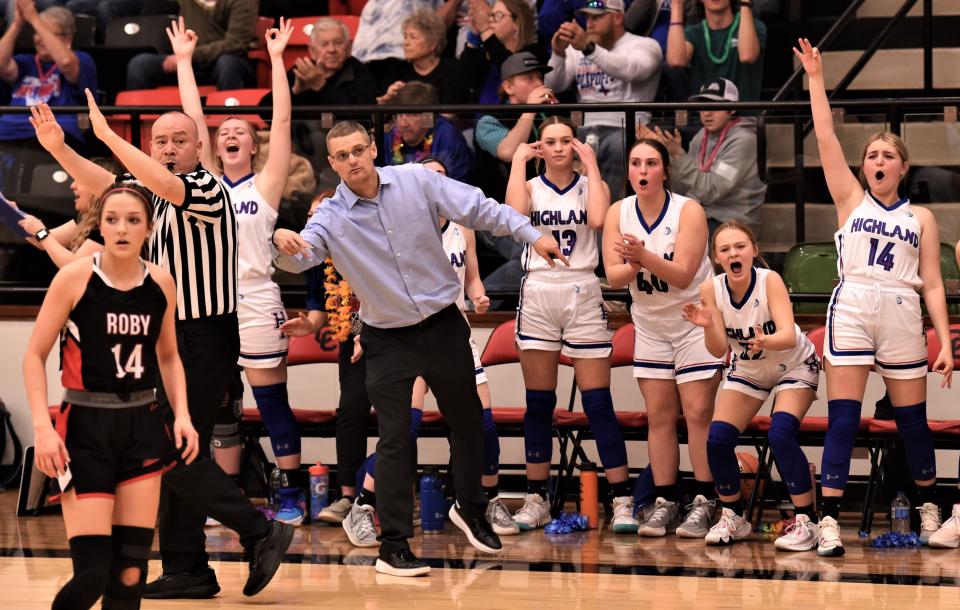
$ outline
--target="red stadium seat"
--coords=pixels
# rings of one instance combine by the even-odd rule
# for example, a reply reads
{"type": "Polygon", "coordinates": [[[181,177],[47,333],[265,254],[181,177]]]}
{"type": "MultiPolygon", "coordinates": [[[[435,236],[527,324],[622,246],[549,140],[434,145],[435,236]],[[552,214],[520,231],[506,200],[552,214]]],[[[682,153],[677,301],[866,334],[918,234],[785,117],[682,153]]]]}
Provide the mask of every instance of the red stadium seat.
{"type": "Polygon", "coordinates": [[[818,327],[807,332],[807,337],[813,344],[816,350],[818,356],[822,361],[824,350],[824,343],[826,331],[825,327],[818,327]]]}
{"type": "MultiPolygon", "coordinates": [[[[177,86],[167,86],[154,89],[120,91],[116,97],[115,106],[146,106],[167,105],[179,108],[182,104],[177,86]]],[[[129,142],[132,142],[132,127],[131,114],[108,116],[108,122],[113,130],[129,142]]],[[[153,114],[151,115],[141,115],[140,142],[140,148],[150,154],[150,138],[152,122],[160,115],[153,114]]]]}
{"type": "MultiPolygon", "coordinates": [[[[270,91],[269,89],[243,89],[216,91],[210,94],[206,100],[207,107],[220,106],[224,107],[237,106],[258,106],[263,99],[270,91]]],[[[218,127],[230,114],[210,114],[206,116],[207,125],[211,127],[218,127]]],[[[239,117],[246,119],[258,130],[267,128],[266,122],[258,115],[243,115],[239,117]]]]}

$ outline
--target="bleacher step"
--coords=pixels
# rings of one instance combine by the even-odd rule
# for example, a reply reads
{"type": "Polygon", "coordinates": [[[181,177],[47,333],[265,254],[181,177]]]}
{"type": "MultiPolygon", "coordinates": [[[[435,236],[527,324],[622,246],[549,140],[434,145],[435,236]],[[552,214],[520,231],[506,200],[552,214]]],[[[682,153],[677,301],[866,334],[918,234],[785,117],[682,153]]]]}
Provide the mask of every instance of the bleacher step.
{"type": "MultiPolygon", "coordinates": [[[[913,49],[879,49],[850,85],[849,89],[860,90],[882,90],[923,89],[923,50],[919,48],[913,49]]],[[[939,89],[960,89],[960,72],[957,68],[960,63],[960,48],[934,48],[933,53],[933,87],[939,89]]],[[[824,63],[824,78],[828,90],[833,89],[846,74],[863,53],[858,50],[853,51],[827,51],[823,53],[824,63]]],[[[795,67],[800,66],[795,57],[794,62],[795,67]]],[[[805,76],[804,85],[805,89],[807,85],[805,76]]]]}

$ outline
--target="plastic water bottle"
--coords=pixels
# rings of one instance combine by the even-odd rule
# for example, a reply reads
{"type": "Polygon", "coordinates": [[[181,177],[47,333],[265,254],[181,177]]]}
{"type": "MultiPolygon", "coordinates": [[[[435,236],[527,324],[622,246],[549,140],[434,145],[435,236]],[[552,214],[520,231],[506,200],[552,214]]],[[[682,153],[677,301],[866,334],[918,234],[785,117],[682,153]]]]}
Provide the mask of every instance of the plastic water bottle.
{"type": "Polygon", "coordinates": [[[269,495],[268,500],[271,508],[275,513],[279,508],[279,490],[284,487],[284,478],[282,472],[278,467],[274,467],[271,473],[269,483],[269,495]]]}
{"type": "Polygon", "coordinates": [[[903,491],[898,491],[896,496],[891,505],[890,516],[890,528],[891,532],[910,533],[910,503],[903,491]]]}
{"type": "Polygon", "coordinates": [[[324,508],[328,506],[329,478],[329,467],[322,465],[319,461],[314,465],[310,466],[308,470],[310,486],[310,510],[311,520],[315,521],[319,519],[319,514],[324,508]]]}
{"type": "Polygon", "coordinates": [[[446,513],[446,504],[438,470],[432,467],[424,468],[424,473],[420,480],[421,528],[424,533],[435,533],[442,532],[446,513]]]}
{"type": "Polygon", "coordinates": [[[579,467],[580,471],[580,510],[581,514],[587,517],[589,527],[595,530],[598,526],[599,517],[598,510],[598,481],[597,464],[587,461],[581,463],[579,467]]]}

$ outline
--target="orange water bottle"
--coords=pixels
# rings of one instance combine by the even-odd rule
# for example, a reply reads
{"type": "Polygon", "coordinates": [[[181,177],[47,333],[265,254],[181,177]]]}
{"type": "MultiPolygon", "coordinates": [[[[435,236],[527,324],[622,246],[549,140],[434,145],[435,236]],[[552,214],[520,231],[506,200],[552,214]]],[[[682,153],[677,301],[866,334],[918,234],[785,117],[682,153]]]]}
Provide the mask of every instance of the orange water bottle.
{"type": "Polygon", "coordinates": [[[580,511],[588,520],[589,527],[595,530],[598,526],[598,481],[597,464],[588,461],[580,463],[580,511]]]}

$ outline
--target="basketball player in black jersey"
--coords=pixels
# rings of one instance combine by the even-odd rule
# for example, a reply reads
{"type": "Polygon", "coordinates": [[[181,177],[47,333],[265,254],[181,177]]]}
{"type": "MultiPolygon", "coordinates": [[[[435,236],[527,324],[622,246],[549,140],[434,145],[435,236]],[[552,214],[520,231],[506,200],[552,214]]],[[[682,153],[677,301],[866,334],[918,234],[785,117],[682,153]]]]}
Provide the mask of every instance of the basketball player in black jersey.
{"type": "Polygon", "coordinates": [[[103,193],[99,228],[104,240],[104,251],[65,265],[54,278],[43,303],[25,355],[23,370],[35,431],[36,465],[44,474],[61,480],[63,514],[75,573],[54,598],[52,609],[90,609],[102,595],[104,608],[134,610],[140,606],[159,503],[161,475],[179,457],[188,464],[198,454],[198,436],[188,413],[184,371],[178,354],[174,323],[176,289],[170,273],[140,258],[141,249],[152,226],[152,204],[148,193],[140,187],[116,184],[103,193]],[[54,429],[47,408],[45,361],[61,329],[62,381],[65,393],[54,429]],[[154,395],[159,373],[162,377],[173,413],[159,406],[154,395]]]}

